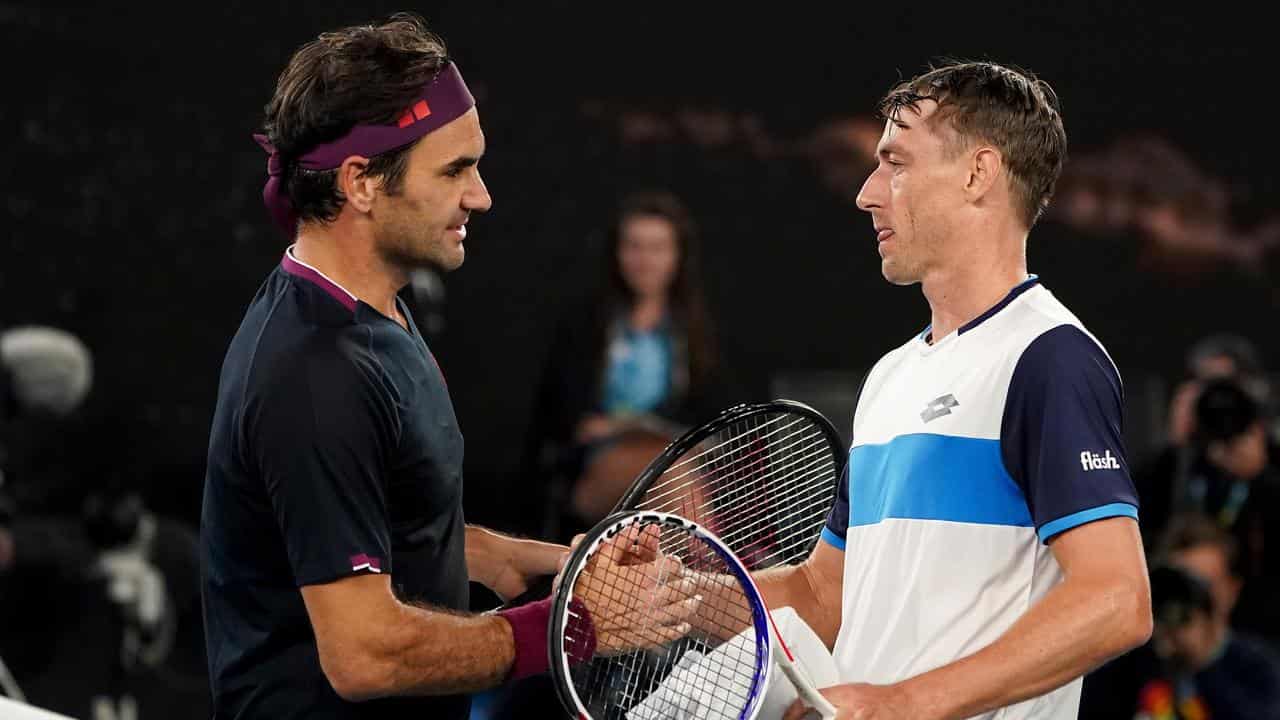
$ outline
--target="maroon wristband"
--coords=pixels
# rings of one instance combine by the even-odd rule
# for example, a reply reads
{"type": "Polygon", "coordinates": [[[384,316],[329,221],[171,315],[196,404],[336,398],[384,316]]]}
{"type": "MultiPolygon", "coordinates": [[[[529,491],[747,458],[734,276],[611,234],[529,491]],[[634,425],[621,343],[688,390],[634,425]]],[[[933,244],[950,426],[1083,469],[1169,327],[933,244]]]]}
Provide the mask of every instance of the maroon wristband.
{"type": "MultiPolygon", "coordinates": [[[[546,672],[549,667],[547,637],[552,609],[552,597],[544,600],[497,612],[511,625],[515,648],[515,657],[508,680],[516,680],[546,672]]],[[[594,626],[584,604],[575,599],[570,602],[570,617],[566,633],[566,651],[574,664],[584,662],[593,657],[596,645],[594,626]]]]}

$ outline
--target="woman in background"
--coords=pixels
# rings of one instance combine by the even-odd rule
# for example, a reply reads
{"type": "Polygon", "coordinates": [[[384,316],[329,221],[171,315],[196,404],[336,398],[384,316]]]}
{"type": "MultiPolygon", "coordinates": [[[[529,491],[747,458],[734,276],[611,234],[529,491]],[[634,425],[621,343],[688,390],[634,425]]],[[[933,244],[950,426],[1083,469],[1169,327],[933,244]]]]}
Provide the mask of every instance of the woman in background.
{"type": "Polygon", "coordinates": [[[593,299],[565,318],[554,337],[535,404],[530,451],[548,510],[543,529],[553,537],[569,538],[605,515],[644,466],[684,428],[707,420],[734,400],[726,389],[699,276],[696,230],[688,211],[672,193],[647,191],[625,198],[615,219],[602,285],[593,299]]]}

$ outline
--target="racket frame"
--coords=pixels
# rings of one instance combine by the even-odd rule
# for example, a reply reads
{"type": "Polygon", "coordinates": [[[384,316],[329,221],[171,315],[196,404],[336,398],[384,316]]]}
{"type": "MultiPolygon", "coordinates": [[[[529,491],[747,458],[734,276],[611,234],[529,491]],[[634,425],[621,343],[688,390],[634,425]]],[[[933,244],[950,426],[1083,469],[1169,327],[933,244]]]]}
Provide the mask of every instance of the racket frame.
{"type": "Polygon", "coordinates": [[[745,706],[739,716],[740,720],[753,720],[758,712],[766,690],[770,685],[774,663],[778,664],[804,700],[826,718],[835,718],[835,711],[795,662],[781,637],[760,591],[745,565],[717,535],[695,522],[674,514],[643,510],[613,513],[589,531],[567,559],[555,596],[548,640],[550,666],[557,693],[566,710],[581,720],[591,720],[574,687],[568,655],[563,652],[563,638],[569,622],[568,608],[573,596],[573,588],[589,557],[603,544],[628,527],[641,523],[673,524],[701,539],[720,557],[737,580],[752,609],[752,626],[756,640],[756,671],[745,706]]]}
{"type": "Polygon", "coordinates": [[[686,432],[674,440],[642,470],[612,510],[611,514],[637,509],[644,495],[654,484],[658,478],[680,458],[708,437],[734,423],[755,415],[771,413],[790,413],[805,417],[813,422],[824,434],[831,449],[838,479],[847,459],[847,451],[836,429],[825,416],[809,405],[794,400],[777,399],[762,403],[743,403],[730,407],[711,420],[686,432]]]}
{"type": "MultiPolygon", "coordinates": [[[[832,455],[837,481],[832,488],[829,507],[834,503],[838,487],[838,481],[847,460],[847,451],[836,429],[828,419],[814,408],[801,402],[784,399],[776,399],[768,402],[738,404],[724,410],[714,418],[685,432],[670,443],[639,473],[608,515],[598,523],[606,523],[612,515],[638,510],[639,503],[658,478],[686,453],[708,437],[734,423],[756,415],[772,413],[790,413],[801,416],[813,422],[827,439],[832,455]]],[[[553,589],[554,575],[546,575],[533,582],[526,592],[503,603],[500,608],[505,609],[546,597],[553,589]]],[[[819,541],[816,534],[812,542],[819,541]]]]}

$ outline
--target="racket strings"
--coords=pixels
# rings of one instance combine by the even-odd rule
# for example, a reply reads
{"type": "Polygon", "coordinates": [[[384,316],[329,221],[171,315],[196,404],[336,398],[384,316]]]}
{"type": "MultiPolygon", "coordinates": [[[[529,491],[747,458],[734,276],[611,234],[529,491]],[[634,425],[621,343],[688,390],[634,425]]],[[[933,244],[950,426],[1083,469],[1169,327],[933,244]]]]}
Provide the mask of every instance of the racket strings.
{"type": "MultiPolygon", "coordinates": [[[[687,466],[696,466],[706,456],[721,451],[736,440],[744,424],[752,421],[738,421],[725,430],[713,434],[701,443],[705,447],[699,452],[672,464],[666,472],[677,473],[687,466]]],[[[763,436],[768,436],[762,431],[771,428],[769,435],[784,432],[788,429],[809,422],[806,418],[786,414],[782,414],[778,417],[751,425],[749,429],[763,436]]]]}
{"type": "Polygon", "coordinates": [[[828,435],[819,424],[808,417],[786,412],[752,414],[713,434],[667,469],[646,493],[637,507],[683,515],[713,530],[751,569],[802,561],[812,550],[833,500],[839,471],[828,435]]]}
{"type": "Polygon", "coordinates": [[[779,481],[784,489],[795,486],[797,480],[820,486],[824,484],[821,477],[809,478],[807,473],[814,472],[820,476],[827,466],[834,466],[826,438],[807,437],[771,448],[771,455],[778,467],[771,472],[768,460],[759,456],[762,451],[755,451],[715,462],[699,468],[701,474],[669,479],[660,479],[644,497],[641,504],[647,509],[655,509],[688,500],[691,489],[696,489],[718,504],[730,504],[744,495],[757,494],[764,487],[772,487],[776,494],[779,481]],[[774,475],[767,486],[763,481],[765,474],[774,475]]]}
{"type": "Polygon", "coordinates": [[[811,540],[820,530],[831,504],[829,497],[823,493],[803,493],[808,486],[809,478],[798,475],[783,479],[772,488],[774,498],[780,498],[784,509],[770,515],[755,513],[739,518],[735,516],[732,503],[726,506],[725,514],[729,516],[728,521],[716,517],[716,523],[729,529],[721,537],[743,560],[759,560],[754,564],[746,562],[749,567],[754,567],[793,561],[797,555],[802,559],[811,547],[811,540]],[[758,557],[763,551],[768,557],[758,557]]]}
{"type": "MultiPolygon", "coordinates": [[[[741,453],[727,464],[723,456],[711,459],[706,464],[690,467],[679,474],[672,474],[670,469],[657,481],[646,496],[647,499],[660,499],[665,495],[670,495],[693,484],[704,480],[706,467],[717,467],[723,476],[730,476],[736,471],[741,473],[759,465],[762,461],[760,454],[767,450],[771,450],[776,453],[801,452],[816,448],[820,448],[829,453],[827,439],[817,431],[807,432],[797,431],[776,439],[772,447],[741,453]]],[[[722,477],[711,479],[715,481],[724,481],[722,477]]]]}
{"type": "Polygon", "coordinates": [[[682,486],[702,481],[707,477],[709,468],[716,470],[717,476],[711,480],[732,481],[735,473],[750,475],[751,468],[757,468],[771,456],[775,459],[797,452],[797,448],[829,447],[825,436],[817,427],[809,427],[782,434],[778,431],[760,434],[753,430],[741,431],[724,441],[717,444],[718,452],[712,455],[705,451],[697,455],[704,461],[691,467],[685,462],[681,463],[683,472],[677,472],[675,467],[669,468],[647,493],[645,500],[659,499],[682,486]]]}
{"type": "Polygon", "coordinates": [[[725,540],[743,559],[749,567],[759,568],[802,560],[809,552],[830,506],[827,493],[816,493],[817,497],[800,495],[785,498],[782,493],[790,489],[803,490],[809,488],[808,478],[799,478],[790,487],[784,485],[760,492],[755,496],[738,497],[729,502],[720,502],[709,512],[707,506],[689,502],[681,503],[680,510],[701,520],[723,535],[725,540]]]}
{"type": "MultiPolygon", "coordinates": [[[[634,569],[641,558],[601,548],[574,579],[573,595],[598,608],[606,598],[626,608],[626,618],[596,618],[597,633],[607,633],[614,620],[628,628],[617,638],[602,640],[592,661],[575,666],[569,671],[577,696],[593,718],[644,720],[673,717],[737,718],[752,696],[762,656],[755,635],[748,631],[754,610],[723,558],[703,540],[678,525],[640,522],[636,525],[659,530],[657,545],[659,557],[680,562],[658,562],[658,573],[647,575],[634,569]],[[656,591],[669,582],[679,582],[676,572],[685,580],[696,579],[692,586],[702,599],[694,629],[681,637],[670,634],[666,607],[672,598],[656,591]]],[[[567,648],[573,640],[567,629],[564,643],[567,648]]]]}

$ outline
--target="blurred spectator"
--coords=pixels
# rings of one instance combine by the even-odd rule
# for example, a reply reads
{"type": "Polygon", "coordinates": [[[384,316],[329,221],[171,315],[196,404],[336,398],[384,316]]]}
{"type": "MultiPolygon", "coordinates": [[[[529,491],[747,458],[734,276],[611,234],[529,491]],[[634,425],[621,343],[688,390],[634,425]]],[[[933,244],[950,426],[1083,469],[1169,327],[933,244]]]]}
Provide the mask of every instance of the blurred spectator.
{"type": "Polygon", "coordinates": [[[1158,537],[1171,513],[1175,512],[1173,487],[1184,483],[1194,457],[1190,442],[1196,427],[1196,404],[1205,383],[1217,379],[1234,379],[1252,395],[1262,408],[1266,408],[1269,390],[1256,347],[1245,338],[1230,334],[1218,334],[1205,337],[1195,343],[1186,354],[1184,371],[1185,377],[1175,388],[1168,406],[1166,445],[1136,470],[1135,477],[1143,504],[1143,530],[1149,546],[1158,537]]]}
{"type": "Polygon", "coordinates": [[[1256,347],[1246,339],[1236,335],[1222,334],[1207,337],[1196,343],[1188,353],[1186,363],[1187,378],[1175,390],[1169,407],[1169,440],[1172,445],[1182,446],[1189,440],[1194,430],[1194,407],[1201,388],[1206,381],[1219,378],[1235,378],[1257,401],[1265,406],[1269,399],[1269,388],[1256,347]]]}
{"type": "Polygon", "coordinates": [[[81,406],[92,386],[92,354],[76,336],[56,328],[29,325],[0,333],[0,420],[0,653],[12,674],[11,684],[32,703],[79,717],[89,717],[94,707],[141,708],[158,716],[172,716],[175,707],[196,712],[207,693],[197,608],[194,534],[185,526],[150,513],[137,496],[125,490],[116,472],[129,454],[86,417],[81,406]]]}
{"type": "MultiPolygon", "coordinates": [[[[18,483],[33,464],[33,436],[56,437],[70,428],[72,414],[80,407],[92,384],[92,355],[79,338],[61,329],[42,326],[13,327],[0,333],[0,577],[35,558],[48,557],[59,571],[87,562],[84,543],[78,542],[74,533],[57,532],[49,545],[22,540],[28,531],[49,526],[36,523],[34,528],[18,510],[23,507],[27,512],[47,510],[51,499],[79,482],[68,477],[48,477],[39,482],[18,483]]],[[[59,443],[57,456],[66,457],[66,448],[59,443]]]]}
{"type": "Polygon", "coordinates": [[[1194,430],[1186,447],[1169,451],[1162,461],[1142,471],[1136,480],[1143,508],[1144,533],[1150,543],[1164,532],[1169,517],[1186,512],[1203,513],[1236,538],[1239,548],[1239,569],[1245,585],[1235,616],[1235,624],[1280,645],[1280,554],[1273,548],[1280,547],[1280,533],[1274,519],[1280,511],[1280,453],[1267,433],[1265,419],[1258,401],[1235,379],[1222,378],[1206,381],[1195,400],[1194,430]]]}
{"type": "Polygon", "coordinates": [[[1236,570],[1237,548],[1234,539],[1210,518],[1189,513],[1174,519],[1156,551],[1157,560],[1151,572],[1153,612],[1156,627],[1150,644],[1096,671],[1086,680],[1080,717],[1150,720],[1166,718],[1233,720],[1280,718],[1280,654],[1263,642],[1231,628],[1229,620],[1242,584],[1236,570]]]}
{"type": "Polygon", "coordinates": [[[605,259],[604,283],[599,293],[563,317],[547,359],[534,410],[529,459],[553,514],[551,535],[566,539],[588,527],[612,507],[631,480],[683,427],[700,422],[723,409],[730,401],[699,274],[696,234],[692,219],[680,201],[669,193],[634,194],[623,202],[605,259]]]}

